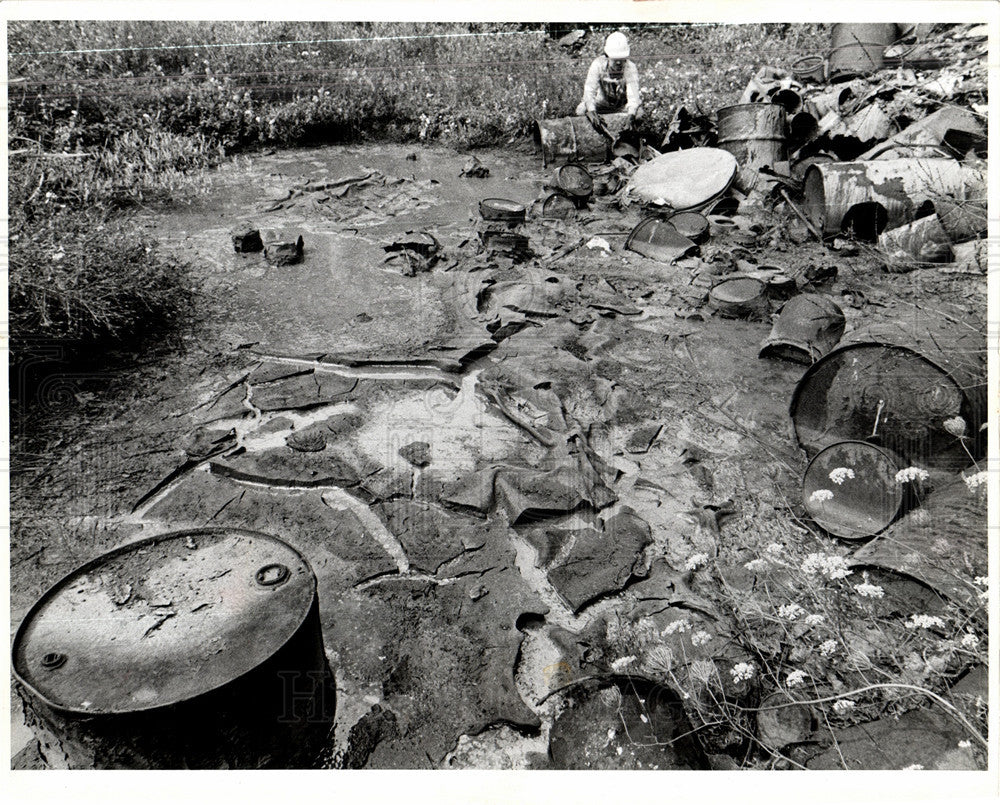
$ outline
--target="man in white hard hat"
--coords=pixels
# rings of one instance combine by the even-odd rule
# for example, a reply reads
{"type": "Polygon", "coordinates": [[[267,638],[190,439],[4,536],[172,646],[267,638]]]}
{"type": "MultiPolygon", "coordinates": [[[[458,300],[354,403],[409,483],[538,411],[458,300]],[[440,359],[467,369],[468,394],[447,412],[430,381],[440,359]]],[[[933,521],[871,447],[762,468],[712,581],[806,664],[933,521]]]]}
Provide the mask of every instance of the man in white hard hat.
{"type": "Polygon", "coordinates": [[[640,111],[640,98],[638,72],[635,64],[629,60],[630,51],[627,37],[622,32],[614,32],[606,38],[604,54],[592,62],[586,79],[583,98],[576,111],[576,115],[586,115],[597,128],[604,128],[598,114],[626,111],[629,115],[627,128],[631,128],[640,111]]]}

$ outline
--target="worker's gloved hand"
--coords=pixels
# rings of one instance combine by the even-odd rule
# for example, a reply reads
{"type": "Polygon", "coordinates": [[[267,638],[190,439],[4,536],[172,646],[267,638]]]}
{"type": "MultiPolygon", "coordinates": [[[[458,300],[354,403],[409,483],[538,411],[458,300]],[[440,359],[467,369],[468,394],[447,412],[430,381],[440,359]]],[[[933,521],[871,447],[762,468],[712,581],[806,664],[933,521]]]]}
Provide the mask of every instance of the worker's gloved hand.
{"type": "Polygon", "coordinates": [[[596,112],[597,111],[589,110],[585,114],[587,119],[593,126],[599,129],[603,127],[603,123],[600,117],[596,112]]]}

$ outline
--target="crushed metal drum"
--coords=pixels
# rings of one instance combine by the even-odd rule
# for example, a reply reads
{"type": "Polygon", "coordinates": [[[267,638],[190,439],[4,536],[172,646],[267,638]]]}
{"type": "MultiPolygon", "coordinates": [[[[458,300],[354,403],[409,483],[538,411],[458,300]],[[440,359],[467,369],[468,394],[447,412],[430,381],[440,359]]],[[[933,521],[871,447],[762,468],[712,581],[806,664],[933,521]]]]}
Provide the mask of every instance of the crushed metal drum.
{"type": "Polygon", "coordinates": [[[718,110],[718,146],[734,155],[740,168],[736,181],[737,187],[746,192],[755,186],[760,169],[764,167],[774,168],[775,163],[787,160],[786,139],[786,112],[783,106],[776,104],[751,103],[734,105],[718,110]]]}
{"type": "Polygon", "coordinates": [[[726,279],[712,287],[709,293],[709,305],[722,316],[734,318],[762,317],[768,310],[768,302],[766,294],[766,284],[758,279],[744,276],[726,279]]]}
{"type": "Polygon", "coordinates": [[[331,731],[335,706],[335,684],[323,648],[315,577],[305,558],[286,543],[272,536],[235,529],[205,529],[165,534],[128,544],[85,564],[57,583],[28,612],[14,637],[12,666],[17,688],[48,766],[58,768],[242,768],[311,766],[331,731]]]}
{"type": "Polygon", "coordinates": [[[837,347],[811,366],[798,382],[789,408],[797,441],[810,456],[833,442],[874,438],[910,462],[924,467],[963,468],[968,462],[967,449],[976,457],[985,450],[985,433],[980,430],[987,417],[986,333],[984,324],[952,312],[928,309],[915,309],[907,319],[884,322],[848,333],[837,347]],[[960,417],[965,427],[965,445],[944,424],[960,417]]]}
{"type": "Polygon", "coordinates": [[[892,273],[904,273],[928,265],[951,262],[953,258],[952,242],[937,215],[931,215],[894,229],[885,231],[879,236],[878,243],[884,262],[886,270],[892,273]]]}
{"type": "Polygon", "coordinates": [[[661,262],[671,263],[697,250],[697,244],[680,233],[670,222],[656,216],[652,216],[645,219],[634,228],[626,240],[625,248],[661,262]]]}
{"type": "Polygon", "coordinates": [[[675,211],[697,210],[705,207],[716,200],[730,188],[736,176],[739,166],[735,156],[723,149],[698,147],[663,154],[638,166],[629,180],[629,191],[641,200],[651,204],[668,207],[675,211]]]}
{"type": "Polygon", "coordinates": [[[845,329],[846,321],[842,309],[829,298],[816,294],[801,294],[790,299],[782,308],[759,352],[759,358],[772,357],[809,365],[817,361],[838,343],[845,329]]]}
{"type": "Polygon", "coordinates": [[[981,172],[948,158],[915,158],[817,164],[811,165],[805,173],[803,190],[807,216],[826,238],[852,229],[858,238],[873,240],[886,229],[892,229],[915,220],[921,207],[947,196],[954,200],[975,199],[981,195],[981,172]]]}
{"type": "Polygon", "coordinates": [[[864,441],[846,441],[833,444],[818,453],[809,464],[803,476],[802,487],[804,507],[811,518],[830,534],[846,539],[861,539],[876,535],[889,526],[901,514],[907,490],[903,484],[896,481],[896,474],[906,466],[905,460],[891,450],[864,441]]]}
{"type": "Polygon", "coordinates": [[[680,234],[698,244],[704,243],[708,239],[710,232],[710,221],[700,213],[690,211],[674,214],[668,220],[680,234]]]}
{"type": "Polygon", "coordinates": [[[480,214],[485,221],[499,221],[513,223],[523,223],[526,218],[526,210],[525,206],[509,199],[489,198],[481,201],[479,205],[480,214]]]}
{"type": "Polygon", "coordinates": [[[556,192],[546,197],[542,205],[542,217],[548,219],[564,219],[572,216],[577,209],[576,204],[573,199],[564,193],[556,192]]]}

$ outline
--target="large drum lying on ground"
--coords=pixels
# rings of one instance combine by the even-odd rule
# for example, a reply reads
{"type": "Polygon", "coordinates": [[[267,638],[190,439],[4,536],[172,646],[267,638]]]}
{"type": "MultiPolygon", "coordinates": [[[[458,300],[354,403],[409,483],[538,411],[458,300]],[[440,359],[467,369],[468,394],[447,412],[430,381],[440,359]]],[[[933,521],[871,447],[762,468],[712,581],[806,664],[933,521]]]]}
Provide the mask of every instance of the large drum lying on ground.
{"type": "MultiPolygon", "coordinates": [[[[574,116],[562,118],[535,121],[533,128],[534,142],[541,148],[544,166],[559,162],[572,161],[604,161],[612,142],[597,130],[585,116],[574,116]]],[[[601,120],[613,138],[617,138],[625,128],[629,117],[627,113],[601,114],[601,120]]]]}
{"type": "Polygon", "coordinates": [[[46,765],[57,768],[295,768],[312,766],[331,732],[335,707],[335,683],[323,649],[315,578],[304,557],[280,539],[249,531],[222,529],[175,532],[129,544],[89,562],[59,582],[32,607],[15,635],[12,664],[17,688],[46,765]]]}
{"type": "Polygon", "coordinates": [[[851,439],[876,442],[905,457],[910,463],[929,467],[962,468],[970,462],[966,449],[976,457],[982,454],[986,434],[980,430],[987,417],[986,333],[980,323],[929,310],[915,310],[911,320],[883,323],[849,333],[839,345],[807,370],[793,393],[790,408],[797,440],[810,456],[832,443],[851,439]]]}

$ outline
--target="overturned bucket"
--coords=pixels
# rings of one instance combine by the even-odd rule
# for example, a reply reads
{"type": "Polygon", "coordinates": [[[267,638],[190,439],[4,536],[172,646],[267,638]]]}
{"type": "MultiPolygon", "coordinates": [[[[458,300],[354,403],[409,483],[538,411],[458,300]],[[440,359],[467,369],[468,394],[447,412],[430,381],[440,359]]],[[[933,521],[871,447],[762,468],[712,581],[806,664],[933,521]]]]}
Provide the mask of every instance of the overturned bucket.
{"type": "MultiPolygon", "coordinates": [[[[533,139],[542,152],[544,166],[567,160],[604,160],[610,144],[608,138],[599,133],[585,116],[569,117],[535,121],[533,128],[533,139]]],[[[626,127],[629,115],[626,113],[602,114],[601,119],[613,139],[617,138],[626,127]]]]}
{"type": "Polygon", "coordinates": [[[896,480],[897,473],[906,467],[904,460],[892,451],[880,446],[861,441],[846,441],[833,444],[818,453],[809,464],[803,476],[802,489],[804,507],[811,518],[830,534],[846,539],[863,539],[879,533],[889,526],[901,513],[909,486],[896,480]]]}
{"type": "Polygon", "coordinates": [[[769,335],[762,344],[759,357],[772,357],[809,365],[814,363],[836,346],[845,329],[845,318],[842,310],[836,303],[826,297],[815,294],[802,294],[792,298],[782,307],[769,335]]]}
{"type": "Polygon", "coordinates": [[[848,333],[837,347],[805,371],[792,396],[790,411],[797,441],[810,456],[833,442],[856,439],[875,440],[912,462],[923,466],[947,468],[962,467],[968,463],[967,449],[976,457],[985,449],[985,434],[980,430],[987,417],[986,335],[981,323],[950,313],[929,309],[914,311],[911,319],[885,322],[848,333]]]}
{"type": "Polygon", "coordinates": [[[293,768],[313,765],[333,726],[336,687],[325,655],[320,627],[316,580],[305,558],[289,545],[270,536],[233,528],[169,533],[132,543],[91,561],[58,582],[29,610],[14,638],[12,666],[17,689],[47,765],[57,768],[293,768]]]}
{"type": "Polygon", "coordinates": [[[593,194],[594,186],[594,180],[590,173],[581,165],[571,163],[562,166],[555,171],[555,181],[559,190],[574,199],[578,204],[586,202],[593,194]]]}
{"type": "Polygon", "coordinates": [[[763,167],[771,167],[787,159],[786,140],[786,112],[783,106],[771,103],[751,103],[731,106],[718,110],[718,146],[732,154],[736,158],[740,168],[736,181],[737,188],[746,191],[752,189],[756,183],[759,170],[763,167]]]}
{"type": "Polygon", "coordinates": [[[575,213],[577,206],[573,198],[562,192],[555,192],[546,197],[542,205],[542,217],[548,219],[564,219],[570,217],[575,213]]]}

